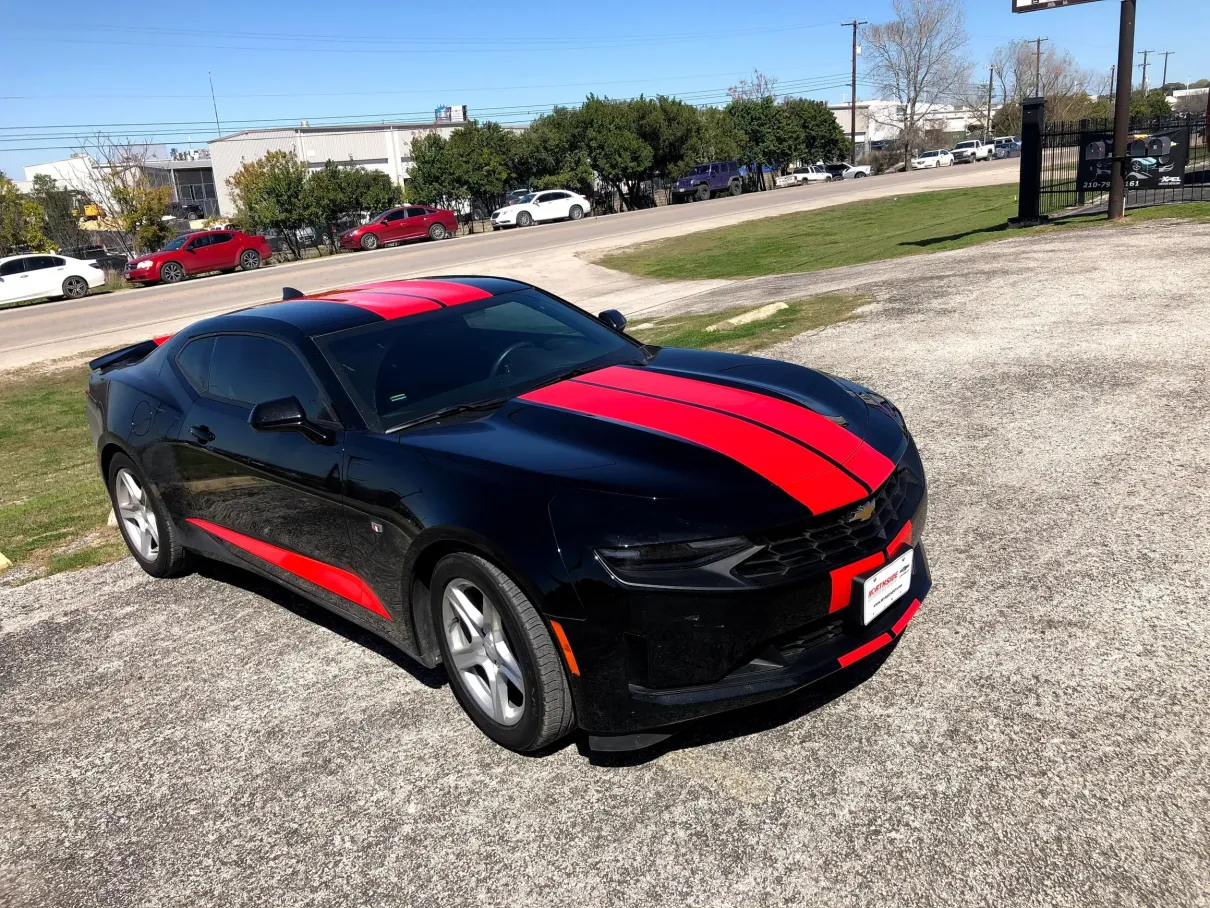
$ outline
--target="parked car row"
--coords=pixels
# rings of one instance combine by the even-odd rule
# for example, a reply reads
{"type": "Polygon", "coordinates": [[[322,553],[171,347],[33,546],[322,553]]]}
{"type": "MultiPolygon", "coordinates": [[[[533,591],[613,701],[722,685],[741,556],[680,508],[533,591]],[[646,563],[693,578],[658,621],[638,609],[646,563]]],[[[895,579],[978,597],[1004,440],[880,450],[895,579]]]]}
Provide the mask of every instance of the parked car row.
{"type": "Polygon", "coordinates": [[[931,150],[920,153],[911,162],[911,169],[917,170],[950,166],[963,163],[972,164],[977,162],[1019,156],[1021,149],[1020,139],[1014,136],[996,138],[993,142],[985,142],[977,139],[965,140],[957,144],[952,150],[946,149],[931,150]]]}

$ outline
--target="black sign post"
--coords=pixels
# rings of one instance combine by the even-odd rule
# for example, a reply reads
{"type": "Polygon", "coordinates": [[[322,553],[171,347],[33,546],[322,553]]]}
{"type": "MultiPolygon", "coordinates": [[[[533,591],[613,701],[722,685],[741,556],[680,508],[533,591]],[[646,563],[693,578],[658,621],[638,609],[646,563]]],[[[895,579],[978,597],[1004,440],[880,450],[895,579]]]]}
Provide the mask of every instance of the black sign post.
{"type": "Polygon", "coordinates": [[[1030,98],[1023,102],[1019,188],[1019,206],[1018,217],[1009,220],[1013,226],[1022,227],[1035,226],[1044,221],[1040,211],[1042,180],[1043,148],[1042,144],[1045,119],[1045,98],[1030,98]]]}

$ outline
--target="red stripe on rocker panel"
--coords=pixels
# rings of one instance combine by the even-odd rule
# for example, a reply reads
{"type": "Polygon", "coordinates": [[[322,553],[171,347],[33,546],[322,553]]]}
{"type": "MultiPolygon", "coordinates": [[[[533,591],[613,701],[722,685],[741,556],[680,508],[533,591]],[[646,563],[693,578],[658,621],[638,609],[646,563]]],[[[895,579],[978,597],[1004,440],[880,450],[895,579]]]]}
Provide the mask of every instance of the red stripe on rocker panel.
{"type": "Polygon", "coordinates": [[[362,580],[352,573],[296,553],[275,546],[201,519],[190,518],[186,521],[204,530],[212,535],[248,552],[263,560],[369,610],[389,621],[391,617],[374,592],[362,580]]]}
{"type": "Polygon", "coordinates": [[[621,389],[659,395],[687,403],[711,407],[741,416],[777,430],[798,440],[846,467],[872,488],[878,488],[894,468],[890,460],[868,446],[856,435],[824,416],[804,406],[761,393],[711,382],[640,369],[614,366],[587,375],[582,379],[621,389]]]}
{"type": "Polygon", "coordinates": [[[865,498],[868,493],[858,483],[818,455],[779,435],[758,426],[733,417],[689,405],[581,383],[571,380],[529,392],[518,399],[649,429],[695,443],[724,455],[752,470],[787,492],[816,514],[865,498]]]}
{"type": "Polygon", "coordinates": [[[351,305],[368,310],[386,319],[394,319],[418,314],[439,309],[440,305],[432,300],[395,293],[388,293],[359,290],[345,290],[323,297],[321,300],[351,305]]]}

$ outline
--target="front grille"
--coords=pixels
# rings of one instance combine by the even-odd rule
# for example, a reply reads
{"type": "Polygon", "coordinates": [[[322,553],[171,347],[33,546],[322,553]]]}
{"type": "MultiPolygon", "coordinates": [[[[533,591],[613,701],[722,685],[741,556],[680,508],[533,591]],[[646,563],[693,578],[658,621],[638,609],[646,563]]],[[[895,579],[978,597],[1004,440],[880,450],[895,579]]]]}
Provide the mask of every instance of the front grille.
{"type": "Polygon", "coordinates": [[[737,576],[757,582],[773,580],[845,565],[884,548],[907,519],[920,496],[919,483],[907,469],[899,469],[870,497],[837,513],[810,520],[791,528],[764,534],[751,534],[752,541],[763,548],[733,570],[737,576]],[[872,515],[866,520],[850,521],[850,516],[872,501],[874,506],[872,515]]]}

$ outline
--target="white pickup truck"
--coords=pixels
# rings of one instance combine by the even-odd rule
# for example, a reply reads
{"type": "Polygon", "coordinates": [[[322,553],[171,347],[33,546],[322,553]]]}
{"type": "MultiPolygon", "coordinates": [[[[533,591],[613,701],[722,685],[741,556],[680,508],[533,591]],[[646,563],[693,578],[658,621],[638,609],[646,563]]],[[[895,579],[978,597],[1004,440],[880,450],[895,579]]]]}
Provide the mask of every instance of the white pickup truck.
{"type": "Polygon", "coordinates": [[[990,143],[985,143],[980,140],[967,140],[957,144],[952,152],[955,164],[968,163],[974,163],[978,161],[989,161],[995,158],[995,146],[990,143]]]}

